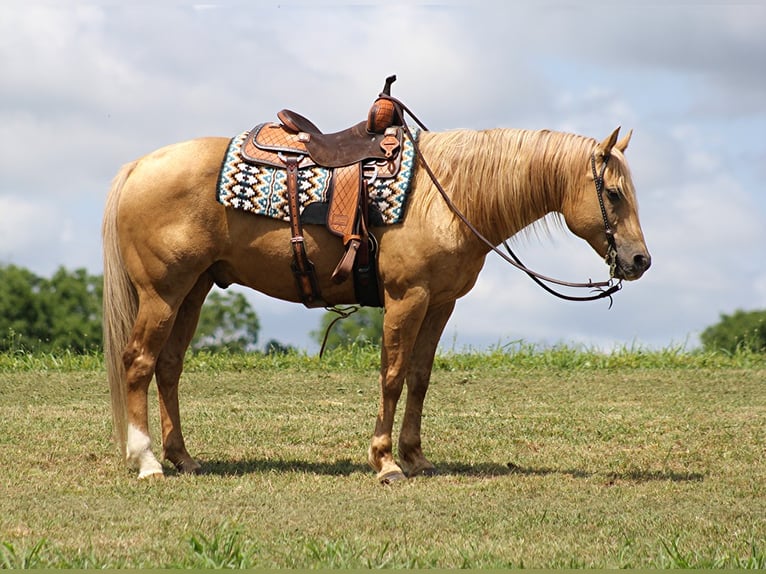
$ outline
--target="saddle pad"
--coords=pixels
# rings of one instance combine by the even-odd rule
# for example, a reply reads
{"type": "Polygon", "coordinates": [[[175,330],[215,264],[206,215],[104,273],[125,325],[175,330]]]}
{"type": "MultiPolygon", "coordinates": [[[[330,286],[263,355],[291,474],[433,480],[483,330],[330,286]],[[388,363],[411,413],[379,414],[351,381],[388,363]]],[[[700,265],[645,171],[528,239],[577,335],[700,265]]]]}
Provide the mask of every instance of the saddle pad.
{"type": "MultiPolygon", "coordinates": [[[[246,131],[232,138],[227,149],[219,176],[216,195],[219,202],[225,206],[289,222],[290,218],[287,195],[286,171],[282,168],[249,164],[241,157],[241,146],[250,133],[246,131]]],[[[400,223],[403,217],[415,165],[414,145],[405,135],[402,150],[401,168],[396,178],[376,180],[368,186],[370,202],[370,221],[374,226],[400,223]]],[[[318,166],[298,169],[299,209],[302,215],[307,206],[317,203],[328,203],[332,170],[318,166]]],[[[416,139],[419,135],[419,130],[415,128],[411,131],[416,139]]]]}

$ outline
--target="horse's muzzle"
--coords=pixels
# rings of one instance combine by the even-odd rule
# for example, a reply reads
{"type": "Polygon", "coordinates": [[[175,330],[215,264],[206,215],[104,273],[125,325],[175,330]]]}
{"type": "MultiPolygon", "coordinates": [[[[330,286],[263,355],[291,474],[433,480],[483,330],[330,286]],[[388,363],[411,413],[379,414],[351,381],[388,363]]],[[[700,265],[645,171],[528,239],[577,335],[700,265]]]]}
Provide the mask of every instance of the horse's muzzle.
{"type": "Polygon", "coordinates": [[[619,253],[615,274],[615,278],[630,281],[639,279],[651,265],[651,255],[646,251],[640,251],[632,254],[627,257],[623,257],[619,253]]]}

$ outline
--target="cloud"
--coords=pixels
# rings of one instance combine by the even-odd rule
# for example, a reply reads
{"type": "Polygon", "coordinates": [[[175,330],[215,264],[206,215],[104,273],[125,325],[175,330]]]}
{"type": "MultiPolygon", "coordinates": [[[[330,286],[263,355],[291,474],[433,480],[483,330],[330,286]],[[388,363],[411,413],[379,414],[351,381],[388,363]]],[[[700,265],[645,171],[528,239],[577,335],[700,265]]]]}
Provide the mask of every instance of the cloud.
{"type": "Polygon", "coordinates": [[[44,258],[51,247],[71,242],[73,233],[71,221],[62,221],[55,205],[42,203],[34,198],[25,198],[21,192],[16,195],[8,195],[0,196],[0,259],[24,266],[30,255],[44,258]]]}
{"type": "MultiPolygon", "coordinates": [[[[766,59],[766,7],[757,3],[647,4],[470,2],[337,4],[329,3],[40,3],[11,0],[0,5],[0,228],[0,262],[13,262],[47,274],[61,264],[101,271],[99,227],[106,190],[120,165],[166,144],[202,135],[230,135],[272,118],[282,106],[307,114],[328,132],[360,120],[388,74],[399,74],[393,90],[433,129],[494,127],[555,128],[603,139],[616,125],[636,129],[627,154],[638,191],[643,227],[655,263],[646,276],[617,295],[612,312],[597,304],[575,305],[552,300],[521,274],[490,258],[474,292],[459,302],[444,339],[459,345],[519,338],[550,341],[571,340],[609,345],[616,341],[681,342],[735,307],[766,306],[766,274],[762,271],[766,198],[761,192],[766,174],[766,145],[760,136],[766,129],[766,75],[757,73],[766,59]]],[[[519,249],[530,265],[552,275],[578,279],[601,276],[605,266],[585,243],[556,231],[550,239],[519,241],[519,249]]],[[[263,339],[273,338],[266,328],[311,346],[306,337],[289,334],[317,328],[318,314],[251,294],[264,325],[263,339]]]]}

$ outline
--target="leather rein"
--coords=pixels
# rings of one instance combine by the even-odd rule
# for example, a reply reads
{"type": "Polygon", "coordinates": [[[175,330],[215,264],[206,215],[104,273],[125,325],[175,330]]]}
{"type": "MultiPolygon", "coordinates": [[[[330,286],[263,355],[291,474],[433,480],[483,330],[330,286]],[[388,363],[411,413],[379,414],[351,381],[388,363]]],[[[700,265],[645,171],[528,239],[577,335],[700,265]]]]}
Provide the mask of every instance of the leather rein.
{"type": "MultiPolygon", "coordinates": [[[[524,272],[536,283],[547,292],[562,299],[570,301],[590,301],[609,298],[609,309],[613,302],[612,295],[622,288],[622,280],[614,281],[614,277],[617,266],[617,252],[613,229],[609,223],[603,198],[605,170],[610,156],[606,155],[599,171],[596,167],[595,151],[591,156],[591,166],[608,246],[605,260],[610,269],[610,277],[609,281],[594,282],[590,279],[584,283],[568,282],[549,277],[532,270],[525,266],[511,248],[506,239],[502,243],[508,253],[504,253],[483,235],[454,204],[440,183],[424,157],[417,142],[406,123],[402,122],[404,131],[412,142],[415,152],[434,185],[450,209],[482,243],[508,263],[524,272]],[[584,296],[573,296],[556,291],[545,283],[550,283],[566,287],[591,289],[595,294],[584,296]]],[[[391,100],[394,104],[407,113],[424,131],[429,131],[407,106],[397,99],[387,94],[380,94],[379,97],[391,100]]]]}

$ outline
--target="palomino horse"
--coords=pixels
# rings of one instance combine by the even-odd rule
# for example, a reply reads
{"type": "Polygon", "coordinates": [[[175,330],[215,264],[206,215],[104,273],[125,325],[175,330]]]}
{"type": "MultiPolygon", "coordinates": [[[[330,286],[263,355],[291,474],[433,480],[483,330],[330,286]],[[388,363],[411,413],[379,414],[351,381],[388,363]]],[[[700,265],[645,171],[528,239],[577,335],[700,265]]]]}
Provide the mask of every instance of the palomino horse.
{"type": "MultiPolygon", "coordinates": [[[[104,299],[105,349],[116,439],[126,460],[138,469],[139,477],[162,476],[162,467],[152,451],[147,416],[147,394],[151,379],[156,375],[161,419],[162,455],[182,472],[198,472],[201,468],[185,447],[179,416],[178,387],[186,350],[192,338],[203,302],[212,286],[244,285],[281,300],[301,301],[291,269],[291,233],[289,223],[222,207],[215,197],[217,179],[229,138],[205,138],[167,146],[123,167],[113,182],[104,216],[104,299]]],[[[420,150],[457,209],[495,246],[549,213],[559,214],[570,230],[603,257],[616,249],[615,278],[637,280],[651,264],[639,222],[633,184],[624,153],[631,134],[618,141],[619,128],[603,141],[557,132],[501,129],[420,134],[420,150]],[[596,185],[595,165],[604,166],[603,187],[596,185]],[[607,241],[606,223],[614,240],[607,241]]],[[[423,168],[417,167],[403,223],[370,229],[379,243],[379,285],[385,309],[380,370],[381,400],[367,460],[382,483],[436,471],[421,447],[421,416],[438,341],[458,298],[471,291],[489,251],[448,206],[423,168]],[[392,434],[395,410],[405,383],[408,391],[398,442],[398,462],[394,459],[392,434]]],[[[305,245],[318,271],[321,293],[329,306],[355,302],[352,281],[336,285],[328,276],[343,253],[341,242],[323,226],[304,226],[305,245]]]]}

